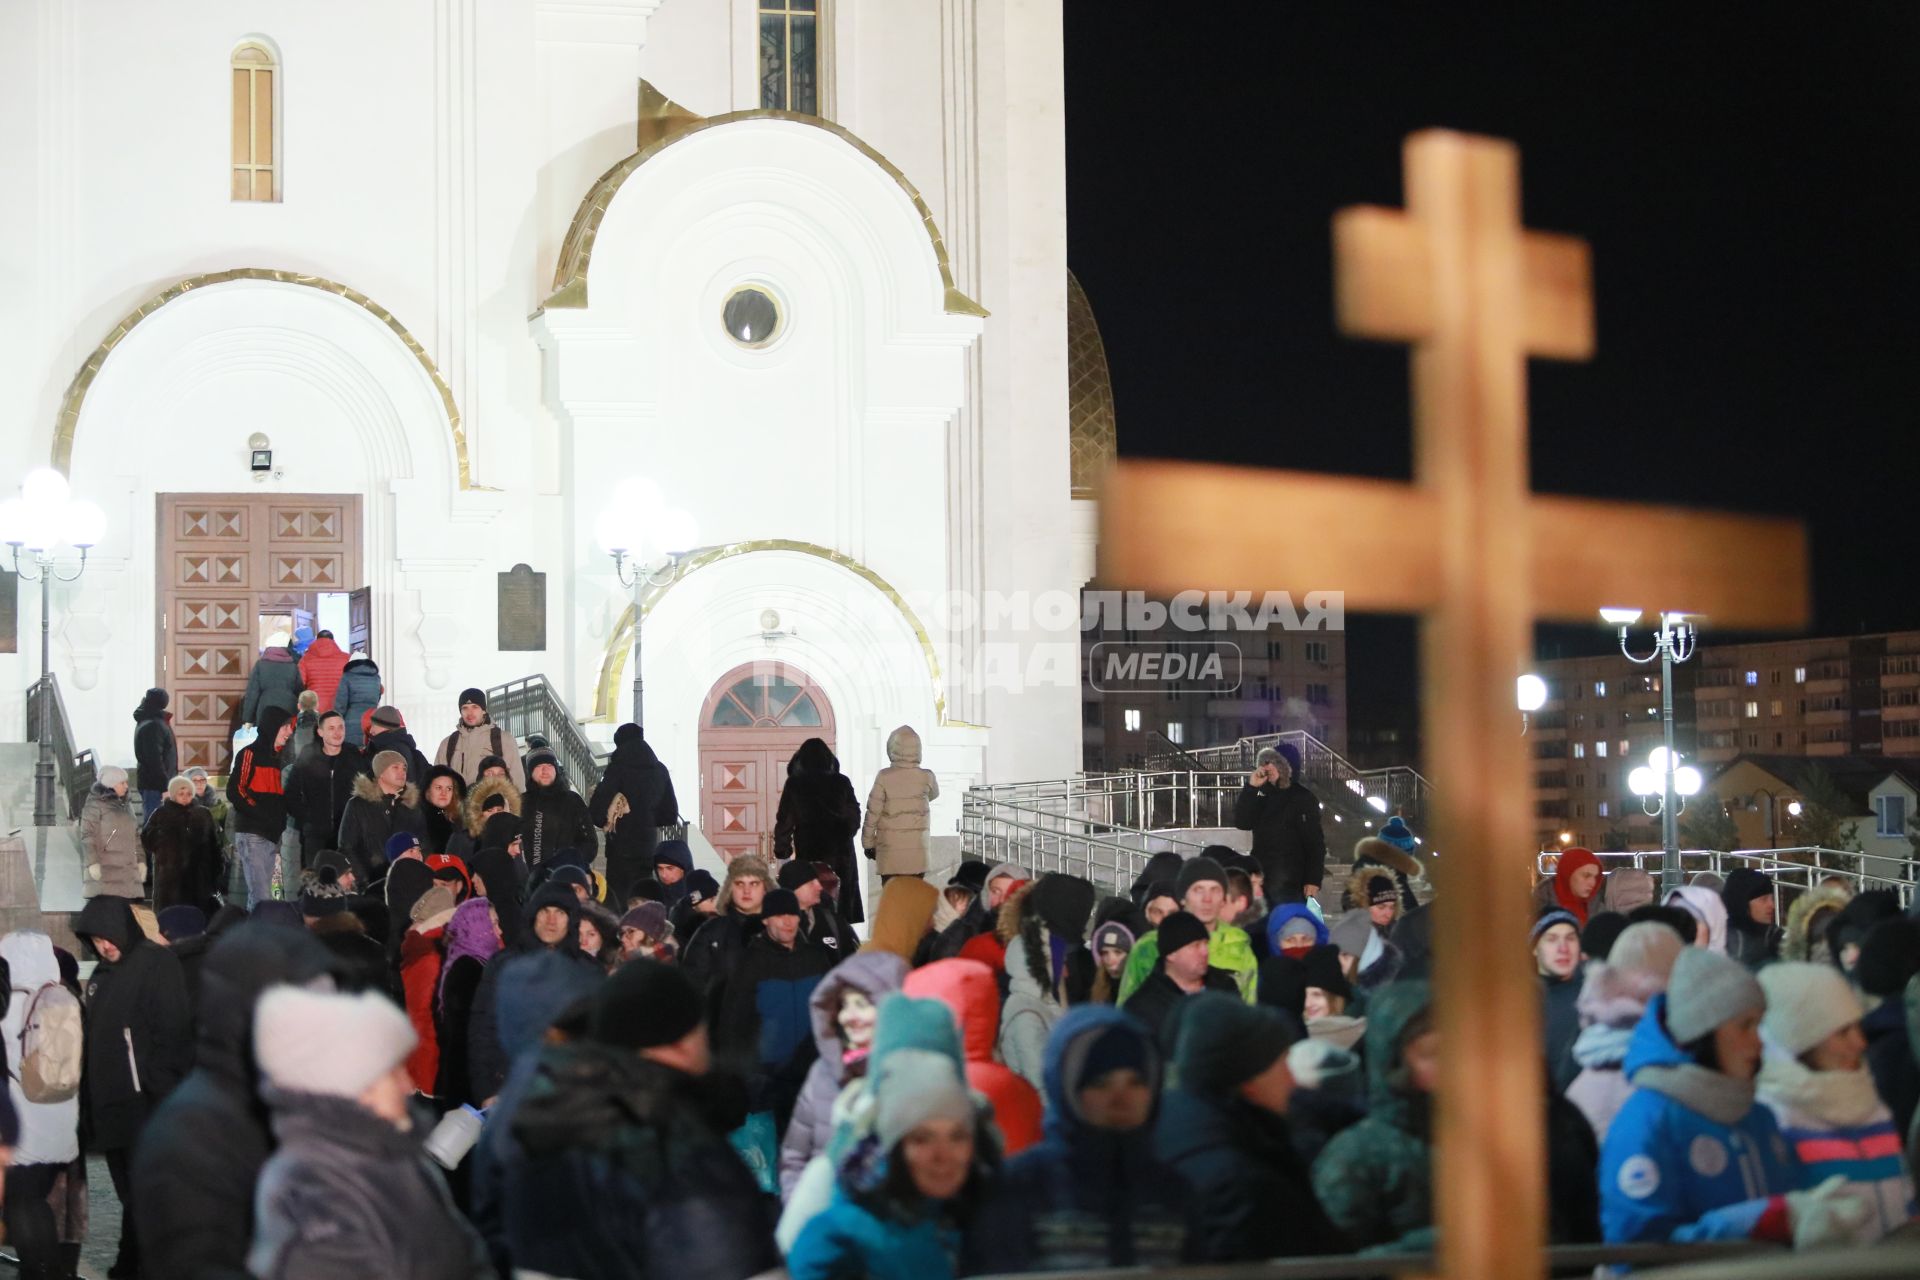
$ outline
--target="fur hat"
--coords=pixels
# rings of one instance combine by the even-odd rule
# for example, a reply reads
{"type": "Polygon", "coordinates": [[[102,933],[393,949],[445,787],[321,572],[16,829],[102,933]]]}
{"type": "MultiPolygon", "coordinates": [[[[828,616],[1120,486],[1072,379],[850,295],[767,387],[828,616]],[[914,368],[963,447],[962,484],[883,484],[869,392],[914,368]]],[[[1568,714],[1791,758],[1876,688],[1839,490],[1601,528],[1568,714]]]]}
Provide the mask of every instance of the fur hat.
{"type": "Polygon", "coordinates": [[[357,1099],[366,1089],[406,1060],[418,1041],[408,1017],[385,996],[369,992],[353,995],[321,992],[285,985],[271,988],[261,996],[255,1009],[253,1041],[256,1061],[269,1083],[284,1091],[357,1099]]]}
{"type": "Polygon", "coordinates": [[[738,854],[728,863],[724,879],[719,889],[720,905],[719,910],[724,913],[732,913],[732,888],[736,880],[746,878],[757,878],[765,885],[772,888],[773,878],[765,860],[754,854],[738,854]]]}

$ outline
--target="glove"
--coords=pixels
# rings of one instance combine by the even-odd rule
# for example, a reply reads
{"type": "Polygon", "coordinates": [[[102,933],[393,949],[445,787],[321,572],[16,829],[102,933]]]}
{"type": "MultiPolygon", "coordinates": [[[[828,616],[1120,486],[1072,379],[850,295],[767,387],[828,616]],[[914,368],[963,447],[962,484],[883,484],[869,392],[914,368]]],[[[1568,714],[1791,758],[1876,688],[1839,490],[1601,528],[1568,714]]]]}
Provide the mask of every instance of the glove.
{"type": "Polygon", "coordinates": [[[96,881],[103,879],[103,870],[100,864],[95,863],[87,866],[86,873],[88,878],[96,881]]]}
{"type": "Polygon", "coordinates": [[[1785,1198],[1794,1248],[1800,1249],[1832,1244],[1870,1244],[1878,1233],[1868,1228],[1868,1207],[1843,1175],[1834,1175],[1810,1190],[1788,1193],[1785,1198]]]}
{"type": "Polygon", "coordinates": [[[1287,1065],[1296,1082],[1303,1088],[1318,1089],[1331,1079],[1358,1070],[1360,1063],[1358,1055],[1325,1041],[1305,1039],[1295,1043],[1286,1053],[1287,1065]]]}
{"type": "Polygon", "coordinates": [[[872,848],[868,848],[863,851],[865,856],[869,861],[877,860],[876,850],[872,848]]]}

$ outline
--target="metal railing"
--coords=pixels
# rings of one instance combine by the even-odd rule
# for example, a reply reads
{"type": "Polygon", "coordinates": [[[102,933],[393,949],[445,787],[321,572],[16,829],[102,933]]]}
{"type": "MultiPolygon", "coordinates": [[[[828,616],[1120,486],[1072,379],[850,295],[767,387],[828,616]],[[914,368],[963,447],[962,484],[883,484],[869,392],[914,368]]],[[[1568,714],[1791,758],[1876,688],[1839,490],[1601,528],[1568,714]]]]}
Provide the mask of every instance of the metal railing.
{"type": "MultiPolygon", "coordinates": [[[[1912,859],[1888,855],[1810,847],[1782,849],[1721,851],[1713,850],[1681,850],[1682,868],[1688,877],[1708,872],[1723,878],[1729,871],[1742,867],[1759,871],[1772,881],[1777,908],[1784,908],[1789,897],[1810,890],[1829,878],[1843,881],[1855,892],[1873,889],[1895,890],[1903,905],[1913,901],[1917,883],[1915,863],[1912,859]]],[[[1663,851],[1596,852],[1605,871],[1630,867],[1650,872],[1658,881],[1663,865],[1663,851]]],[[[1535,871],[1549,877],[1557,864],[1557,853],[1547,849],[1536,856],[1535,871]]],[[[1784,920],[1783,909],[1777,918],[1784,920]]]]}
{"type": "Polygon", "coordinates": [[[577,793],[589,797],[599,782],[607,758],[588,739],[573,714],[547,678],[542,673],[513,680],[487,689],[489,718],[523,742],[532,735],[542,736],[560,761],[577,793]]]}
{"type": "MultiPolygon", "coordinates": [[[[1043,783],[991,784],[970,788],[963,798],[960,831],[963,856],[990,862],[1010,861],[1038,873],[1057,871],[1075,874],[1120,893],[1129,888],[1154,852],[1173,851],[1189,857],[1199,853],[1205,843],[1143,828],[1125,820],[1113,821],[1103,807],[1103,793],[1086,787],[1084,777],[1043,783]]],[[[1095,775],[1096,779],[1129,775],[1095,775]]]]}
{"type": "MultiPolygon", "coordinates": [[[[1438,1274],[1438,1258],[1425,1251],[1279,1258],[1256,1261],[1154,1268],[1068,1270],[1048,1273],[1050,1280],[1377,1280],[1438,1274]]],[[[1748,1239],[1680,1244],[1659,1243],[1554,1246],[1540,1252],[1540,1275],[1591,1277],[1597,1268],[1719,1264],[1726,1269],[1714,1275],[1740,1276],[1749,1273],[1735,1268],[1767,1266],[1777,1259],[1780,1265],[1809,1267],[1808,1255],[1748,1239]]],[[[1781,1275],[1850,1277],[1912,1275],[1895,1267],[1900,1260],[1912,1265],[1917,1253],[1912,1245],[1885,1245],[1877,1248],[1822,1252],[1805,1272],[1782,1271],[1781,1275]],[[1831,1272],[1821,1269],[1820,1262],[1839,1263],[1831,1272]]],[[[1016,1280],[1015,1272],[982,1280],[1016,1280]]]]}
{"type": "Polygon", "coordinates": [[[75,750],[71,725],[55,674],[50,672],[35,680],[27,689],[27,741],[37,744],[41,739],[43,718],[51,732],[59,791],[66,797],[69,820],[77,820],[97,776],[95,756],[90,749],[75,750]]]}
{"type": "Polygon", "coordinates": [[[1238,738],[1234,743],[1210,747],[1180,748],[1156,754],[1147,761],[1148,770],[1179,768],[1243,773],[1250,770],[1261,748],[1289,745],[1301,754],[1300,780],[1326,800],[1328,791],[1338,788],[1367,801],[1377,796],[1388,814],[1399,813],[1416,828],[1424,818],[1430,799],[1431,784],[1416,770],[1402,766],[1379,769],[1361,769],[1314,735],[1298,730],[1238,738]]]}

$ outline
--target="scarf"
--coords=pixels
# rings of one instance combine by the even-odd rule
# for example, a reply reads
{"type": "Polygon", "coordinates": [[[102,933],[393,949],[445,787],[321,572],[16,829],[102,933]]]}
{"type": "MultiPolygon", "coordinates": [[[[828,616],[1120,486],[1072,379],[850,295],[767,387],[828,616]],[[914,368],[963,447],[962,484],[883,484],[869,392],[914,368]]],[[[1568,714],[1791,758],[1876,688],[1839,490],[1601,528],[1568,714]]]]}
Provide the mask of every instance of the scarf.
{"type": "Polygon", "coordinates": [[[1573,1046],[1572,1053],[1576,1063],[1584,1069],[1619,1069],[1624,1062],[1634,1031],[1631,1025],[1622,1027],[1596,1023],[1585,1028],[1580,1032],[1573,1046]]]}
{"type": "Polygon", "coordinates": [[[1793,1057],[1777,1056],[1770,1049],[1757,1079],[1758,1093],[1767,1103],[1812,1117],[1824,1125],[1836,1128],[1858,1128],[1888,1113],[1877,1092],[1871,1073],[1864,1068],[1853,1071],[1814,1071],[1793,1057]]]}
{"type": "Polygon", "coordinates": [[[1681,1065],[1644,1067],[1630,1078],[1633,1085],[1659,1094],[1722,1125],[1731,1126],[1743,1119],[1753,1108],[1756,1089],[1751,1081],[1744,1082],[1695,1063],[1681,1065]]]}

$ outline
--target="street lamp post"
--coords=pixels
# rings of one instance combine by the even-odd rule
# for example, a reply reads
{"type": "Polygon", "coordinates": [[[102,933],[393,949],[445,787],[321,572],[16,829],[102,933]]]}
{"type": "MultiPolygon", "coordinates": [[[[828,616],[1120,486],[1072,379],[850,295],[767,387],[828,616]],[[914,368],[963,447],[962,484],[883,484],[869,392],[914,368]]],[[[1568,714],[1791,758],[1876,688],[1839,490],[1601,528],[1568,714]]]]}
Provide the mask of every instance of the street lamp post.
{"type": "Polygon", "coordinates": [[[1682,876],[1676,821],[1680,806],[1675,789],[1678,760],[1674,738],[1673,705],[1673,666],[1691,658],[1697,646],[1697,631],[1683,614],[1661,612],[1655,637],[1655,651],[1643,657],[1632,652],[1628,630],[1641,618],[1640,610],[1602,609],[1602,620],[1618,627],[1620,647],[1625,657],[1637,665],[1645,665],[1657,660],[1661,663],[1661,695],[1663,742],[1662,797],[1661,808],[1663,847],[1663,887],[1668,891],[1680,887],[1682,876]]]}
{"type": "Polygon", "coordinates": [[[618,580],[633,593],[632,692],[632,722],[644,730],[643,619],[645,588],[667,586],[677,576],[684,556],[698,539],[694,519],[682,508],[666,505],[657,487],[643,478],[629,478],[616,486],[610,501],[596,519],[595,532],[603,551],[614,559],[618,580]]]}
{"type": "Polygon", "coordinates": [[[21,581],[40,585],[41,677],[38,685],[40,704],[34,786],[34,823],[38,826],[53,826],[57,819],[57,772],[52,734],[50,656],[51,587],[54,582],[73,583],[84,573],[89,550],[100,542],[106,518],[97,504],[73,498],[65,475],[46,467],[29,474],[21,484],[21,496],[0,502],[0,539],[10,548],[13,568],[21,581]],[[56,551],[65,544],[79,551],[79,563],[70,574],[56,568],[56,551]],[[32,572],[22,565],[22,549],[29,554],[32,572]]]}

